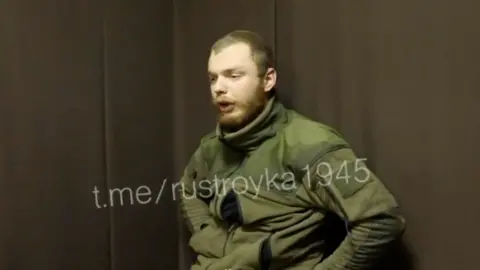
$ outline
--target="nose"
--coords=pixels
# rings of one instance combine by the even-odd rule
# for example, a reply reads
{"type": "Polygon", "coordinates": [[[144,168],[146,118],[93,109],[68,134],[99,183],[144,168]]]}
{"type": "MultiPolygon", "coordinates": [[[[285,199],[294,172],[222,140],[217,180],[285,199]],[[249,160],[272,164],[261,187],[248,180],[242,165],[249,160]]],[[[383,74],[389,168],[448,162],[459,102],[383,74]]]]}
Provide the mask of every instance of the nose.
{"type": "Polygon", "coordinates": [[[226,92],[227,91],[227,87],[225,82],[224,81],[221,76],[220,76],[216,78],[216,80],[211,83],[211,86],[212,92],[218,95],[226,92]]]}

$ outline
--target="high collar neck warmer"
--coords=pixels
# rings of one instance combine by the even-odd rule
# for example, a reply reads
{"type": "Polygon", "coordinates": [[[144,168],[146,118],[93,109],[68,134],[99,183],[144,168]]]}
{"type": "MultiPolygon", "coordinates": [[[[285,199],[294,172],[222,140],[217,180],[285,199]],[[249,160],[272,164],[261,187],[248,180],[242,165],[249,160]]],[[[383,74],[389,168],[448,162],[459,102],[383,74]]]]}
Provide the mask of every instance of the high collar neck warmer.
{"type": "Polygon", "coordinates": [[[220,125],[217,125],[216,131],[219,138],[223,143],[237,150],[248,152],[255,150],[259,146],[266,140],[274,136],[278,131],[280,127],[286,120],[286,108],[278,101],[276,97],[271,97],[263,111],[252,121],[244,127],[239,130],[232,133],[224,133],[220,125]]]}

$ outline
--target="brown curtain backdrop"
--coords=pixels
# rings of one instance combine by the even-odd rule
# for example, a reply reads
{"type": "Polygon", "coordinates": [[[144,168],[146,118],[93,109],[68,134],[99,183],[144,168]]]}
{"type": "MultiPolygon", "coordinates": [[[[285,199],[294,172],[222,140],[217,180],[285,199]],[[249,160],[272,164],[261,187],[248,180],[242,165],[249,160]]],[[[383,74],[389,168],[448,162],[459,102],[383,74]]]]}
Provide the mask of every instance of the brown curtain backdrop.
{"type": "Polygon", "coordinates": [[[0,199],[0,269],[5,270],[87,270],[177,269],[178,231],[176,204],[171,197],[170,184],[164,185],[164,180],[173,181],[173,79],[173,28],[173,1],[71,0],[0,0],[0,199]],[[161,186],[165,187],[160,196],[161,186]]]}
{"type": "Polygon", "coordinates": [[[247,29],[259,32],[273,45],[277,55],[280,97],[287,105],[312,118],[332,126],[341,132],[398,198],[408,221],[405,243],[406,256],[392,258],[398,261],[383,269],[401,265],[403,270],[468,270],[477,268],[480,213],[478,206],[480,140],[480,19],[477,15],[480,3],[472,0],[402,1],[254,0],[168,0],[163,1],[103,0],[1,0],[0,8],[0,270],[64,269],[85,270],[187,269],[192,257],[187,245],[188,235],[178,214],[178,198],[172,191],[188,159],[198,145],[199,138],[214,128],[214,112],[211,107],[206,72],[209,47],[215,39],[234,29],[247,29]]]}

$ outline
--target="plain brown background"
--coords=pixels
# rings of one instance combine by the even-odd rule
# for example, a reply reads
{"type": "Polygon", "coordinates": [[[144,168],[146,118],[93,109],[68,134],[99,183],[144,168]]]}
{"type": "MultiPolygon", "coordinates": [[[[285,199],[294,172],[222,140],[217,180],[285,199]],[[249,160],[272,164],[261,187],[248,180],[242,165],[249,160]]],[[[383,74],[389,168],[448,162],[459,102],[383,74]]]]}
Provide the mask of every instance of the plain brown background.
{"type": "Polygon", "coordinates": [[[188,238],[178,214],[178,199],[172,196],[171,188],[202,135],[212,130],[215,118],[209,100],[206,67],[209,46],[217,38],[233,29],[247,29],[259,32],[272,44],[277,54],[280,94],[287,106],[338,129],[377,173],[397,197],[408,220],[405,242],[417,270],[469,270],[478,268],[480,163],[480,52],[480,2],[473,0],[344,1],[320,0],[176,0],[0,0],[0,270],[110,270],[187,269],[191,255],[185,243],[188,238]],[[108,202],[108,189],[129,187],[134,191],[141,186],[150,187],[153,199],[144,205],[146,197],[105,208],[97,208],[93,191],[98,188],[100,204],[108,202]],[[155,197],[165,182],[164,190],[158,204],[155,197]]]}

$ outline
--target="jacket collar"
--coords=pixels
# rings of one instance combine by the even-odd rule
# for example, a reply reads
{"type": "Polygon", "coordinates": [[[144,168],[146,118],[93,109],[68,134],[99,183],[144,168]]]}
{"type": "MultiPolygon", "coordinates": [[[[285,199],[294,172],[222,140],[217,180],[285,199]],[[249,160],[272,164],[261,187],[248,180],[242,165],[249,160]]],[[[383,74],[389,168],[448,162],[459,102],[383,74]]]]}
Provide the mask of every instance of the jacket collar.
{"type": "Polygon", "coordinates": [[[224,133],[220,126],[217,123],[216,133],[221,142],[237,150],[248,152],[255,150],[258,147],[266,140],[274,136],[279,130],[282,124],[286,122],[287,118],[287,113],[285,108],[278,99],[274,95],[267,103],[264,109],[254,120],[238,131],[231,133],[224,133]]]}

